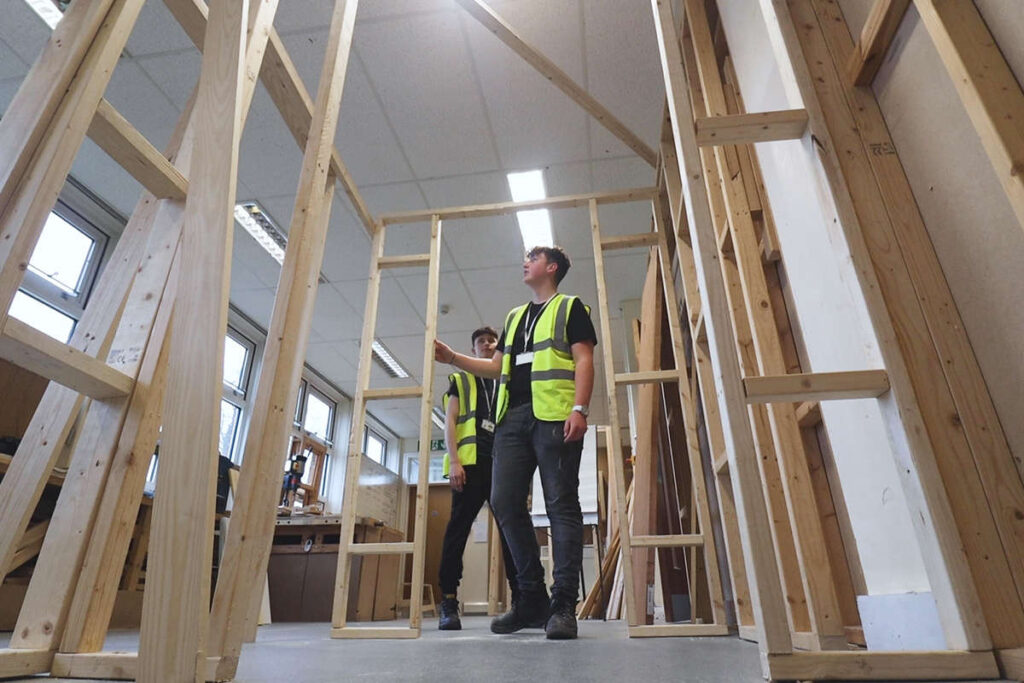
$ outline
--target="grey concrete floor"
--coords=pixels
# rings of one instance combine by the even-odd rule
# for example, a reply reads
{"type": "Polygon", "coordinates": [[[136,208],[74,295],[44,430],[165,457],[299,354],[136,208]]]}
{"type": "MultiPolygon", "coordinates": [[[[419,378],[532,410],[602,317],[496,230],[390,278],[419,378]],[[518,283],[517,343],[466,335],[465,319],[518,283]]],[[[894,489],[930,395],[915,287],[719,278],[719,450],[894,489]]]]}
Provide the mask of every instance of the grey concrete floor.
{"type": "MultiPolygon", "coordinates": [[[[328,623],[276,624],[260,628],[256,642],[244,646],[235,683],[335,683],[351,681],[406,681],[494,683],[533,681],[551,683],[599,682],[632,683],[659,683],[663,681],[702,683],[761,683],[757,646],[734,637],[627,639],[624,622],[581,622],[578,641],[547,641],[539,629],[499,637],[489,632],[489,617],[464,616],[462,632],[439,632],[435,620],[426,620],[421,638],[413,640],[331,640],[328,623]]],[[[138,631],[111,631],[104,649],[114,651],[137,651],[138,631]]],[[[67,679],[31,678],[22,682],[62,681],[67,679]]],[[[0,632],[0,648],[6,645],[10,634],[0,632]]],[[[403,623],[376,622],[374,626],[407,625],[403,623]]]]}

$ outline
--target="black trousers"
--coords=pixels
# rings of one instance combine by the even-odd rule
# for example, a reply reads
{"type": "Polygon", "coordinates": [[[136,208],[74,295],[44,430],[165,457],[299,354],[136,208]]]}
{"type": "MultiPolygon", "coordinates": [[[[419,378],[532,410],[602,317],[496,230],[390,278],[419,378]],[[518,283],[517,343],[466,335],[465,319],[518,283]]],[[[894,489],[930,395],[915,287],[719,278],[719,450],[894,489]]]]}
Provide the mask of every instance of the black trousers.
{"type": "MultiPolygon", "coordinates": [[[[490,456],[478,455],[478,464],[465,466],[466,480],[462,491],[452,490],[452,510],[443,541],[439,578],[439,584],[443,594],[456,594],[463,572],[463,556],[471,528],[485,501],[489,501],[492,487],[492,460],[490,456]]],[[[503,533],[499,533],[506,574],[510,584],[515,591],[516,583],[516,569],[503,533]]]]}
{"type": "Polygon", "coordinates": [[[535,418],[530,403],[510,409],[497,429],[495,436],[493,481],[491,499],[492,508],[504,533],[515,562],[520,590],[524,593],[536,593],[544,589],[544,575],[534,528],[527,506],[527,499],[534,472],[539,468],[547,515],[551,525],[554,567],[553,574],[552,598],[575,604],[578,598],[580,573],[582,564],[583,527],[579,496],[579,472],[583,440],[566,443],[563,436],[564,422],[539,421],[535,418]]]}

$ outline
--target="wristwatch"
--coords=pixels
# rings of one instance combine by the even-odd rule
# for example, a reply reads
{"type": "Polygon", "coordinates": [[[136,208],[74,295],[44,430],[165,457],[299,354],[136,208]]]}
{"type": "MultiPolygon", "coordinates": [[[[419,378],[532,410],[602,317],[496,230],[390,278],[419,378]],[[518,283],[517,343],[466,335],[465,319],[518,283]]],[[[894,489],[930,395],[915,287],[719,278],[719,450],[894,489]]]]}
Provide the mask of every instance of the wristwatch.
{"type": "Polygon", "coordinates": [[[572,407],[572,411],[579,412],[586,419],[589,415],[589,407],[586,405],[575,405],[572,407]]]}

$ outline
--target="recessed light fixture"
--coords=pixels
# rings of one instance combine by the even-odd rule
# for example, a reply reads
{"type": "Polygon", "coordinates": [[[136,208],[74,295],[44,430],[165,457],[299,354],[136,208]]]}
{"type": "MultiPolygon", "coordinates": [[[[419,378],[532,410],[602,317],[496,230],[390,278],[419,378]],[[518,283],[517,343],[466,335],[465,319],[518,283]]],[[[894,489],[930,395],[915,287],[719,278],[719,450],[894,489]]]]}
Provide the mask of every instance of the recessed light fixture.
{"type": "Polygon", "coordinates": [[[445,420],[439,408],[434,407],[431,414],[431,418],[434,425],[443,431],[445,428],[445,420]]]}
{"type": "Polygon", "coordinates": [[[385,346],[381,343],[379,339],[375,339],[372,344],[372,354],[374,358],[390,377],[399,378],[408,378],[410,375],[385,346]]]}
{"type": "MultiPolygon", "coordinates": [[[[251,200],[236,204],[234,211],[234,216],[236,220],[256,241],[266,252],[280,264],[282,265],[287,245],[287,237],[276,223],[257,201],[251,200]]],[[[318,280],[320,284],[328,282],[326,277],[320,272],[318,280]]]]}
{"type": "Polygon", "coordinates": [[[53,0],[24,0],[27,5],[53,30],[63,17],[62,11],[53,0]]]}
{"type": "MultiPolygon", "coordinates": [[[[537,246],[554,246],[549,209],[520,210],[516,215],[525,251],[537,246]]],[[[513,201],[519,202],[543,199],[547,197],[542,170],[533,170],[506,174],[513,201]]]]}

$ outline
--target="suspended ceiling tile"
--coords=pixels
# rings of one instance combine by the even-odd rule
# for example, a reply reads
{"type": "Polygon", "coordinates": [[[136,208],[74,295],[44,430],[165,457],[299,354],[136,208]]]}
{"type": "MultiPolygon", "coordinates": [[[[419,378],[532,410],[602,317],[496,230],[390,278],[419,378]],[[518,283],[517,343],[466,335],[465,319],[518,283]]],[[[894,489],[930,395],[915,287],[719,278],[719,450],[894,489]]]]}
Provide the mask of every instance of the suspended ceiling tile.
{"type": "Polygon", "coordinates": [[[111,158],[90,140],[86,137],[71,167],[71,175],[92,191],[125,215],[130,215],[141,193],[141,186],[111,158]]]}
{"type": "MultiPolygon", "coordinates": [[[[640,0],[588,0],[584,4],[585,41],[589,92],[631,130],[652,147],[659,141],[664,99],[664,89],[650,3],[640,0]]],[[[592,157],[619,156],[632,152],[600,124],[591,123],[591,153],[592,157]]]]}
{"type": "Polygon", "coordinates": [[[295,191],[301,170],[302,152],[296,145],[290,133],[282,122],[277,125],[255,127],[247,125],[243,133],[239,161],[239,177],[258,196],[276,196],[295,191]]]}
{"type": "MultiPolygon", "coordinates": [[[[331,223],[327,235],[321,271],[330,282],[347,281],[362,281],[364,285],[369,273],[370,242],[365,232],[354,221],[343,208],[335,206],[332,211],[331,223]]],[[[363,311],[363,304],[359,303],[353,307],[358,311],[363,311]]]]}
{"type": "Polygon", "coordinates": [[[131,124],[159,150],[164,150],[178,121],[180,114],[164,94],[134,61],[122,58],[118,62],[104,96],[131,124]]]}
{"type": "Polygon", "coordinates": [[[268,328],[274,300],[274,290],[269,288],[245,290],[231,293],[231,302],[246,315],[264,328],[268,328]]]}
{"type": "Polygon", "coordinates": [[[354,57],[350,60],[335,139],[338,150],[359,186],[413,180],[413,174],[383,111],[369,82],[360,59],[354,57]]]}
{"type": "Polygon", "coordinates": [[[138,19],[127,43],[127,50],[133,56],[147,55],[172,51],[195,49],[195,46],[167,8],[164,2],[151,2],[144,2],[138,19]]]}
{"type": "Polygon", "coordinates": [[[0,25],[0,37],[24,64],[31,65],[38,58],[51,34],[51,30],[24,2],[9,0],[3,4],[3,21],[0,25]]]}
{"type": "MultiPolygon", "coordinates": [[[[392,277],[384,276],[381,281],[376,330],[376,337],[410,335],[422,332],[425,324],[398,284],[392,277]]],[[[354,310],[364,310],[367,290],[367,282],[365,279],[332,283],[354,310]]]]}
{"type": "Polygon", "coordinates": [[[353,340],[359,339],[361,335],[362,325],[361,313],[351,306],[334,286],[329,283],[321,283],[318,288],[312,327],[324,341],[353,340]]]}
{"type": "Polygon", "coordinates": [[[143,57],[134,60],[152,79],[179,111],[183,111],[198,82],[201,64],[201,54],[197,49],[143,57]]]}
{"type": "Polygon", "coordinates": [[[28,71],[30,65],[19,57],[16,52],[12,49],[0,38],[0,80],[15,78],[23,78],[28,71]]]}
{"type": "MultiPolygon", "coordinates": [[[[451,272],[441,274],[439,290],[439,309],[443,308],[447,310],[446,314],[438,313],[438,331],[444,333],[467,329],[475,329],[485,324],[478,310],[471,299],[459,273],[451,272]]],[[[421,317],[426,318],[426,304],[427,276],[423,274],[403,275],[398,274],[397,280],[421,317]]]]}
{"type": "Polygon", "coordinates": [[[233,261],[244,265],[260,282],[260,287],[276,289],[280,276],[281,265],[264,250],[248,232],[235,222],[233,249],[233,261]]]}
{"type": "MultiPolygon", "coordinates": [[[[461,17],[469,42],[503,167],[514,169],[587,158],[586,112],[476,20],[464,12],[461,17]]],[[[527,42],[536,47],[578,82],[582,82],[582,58],[578,0],[557,0],[540,5],[520,2],[495,5],[495,9],[527,42]]]]}
{"type": "Polygon", "coordinates": [[[460,34],[457,15],[453,13],[434,13],[404,17],[392,21],[368,24],[356,33],[355,41],[373,87],[378,93],[413,169],[419,178],[492,170],[497,164],[481,101],[469,64],[469,55],[460,34]]]}

